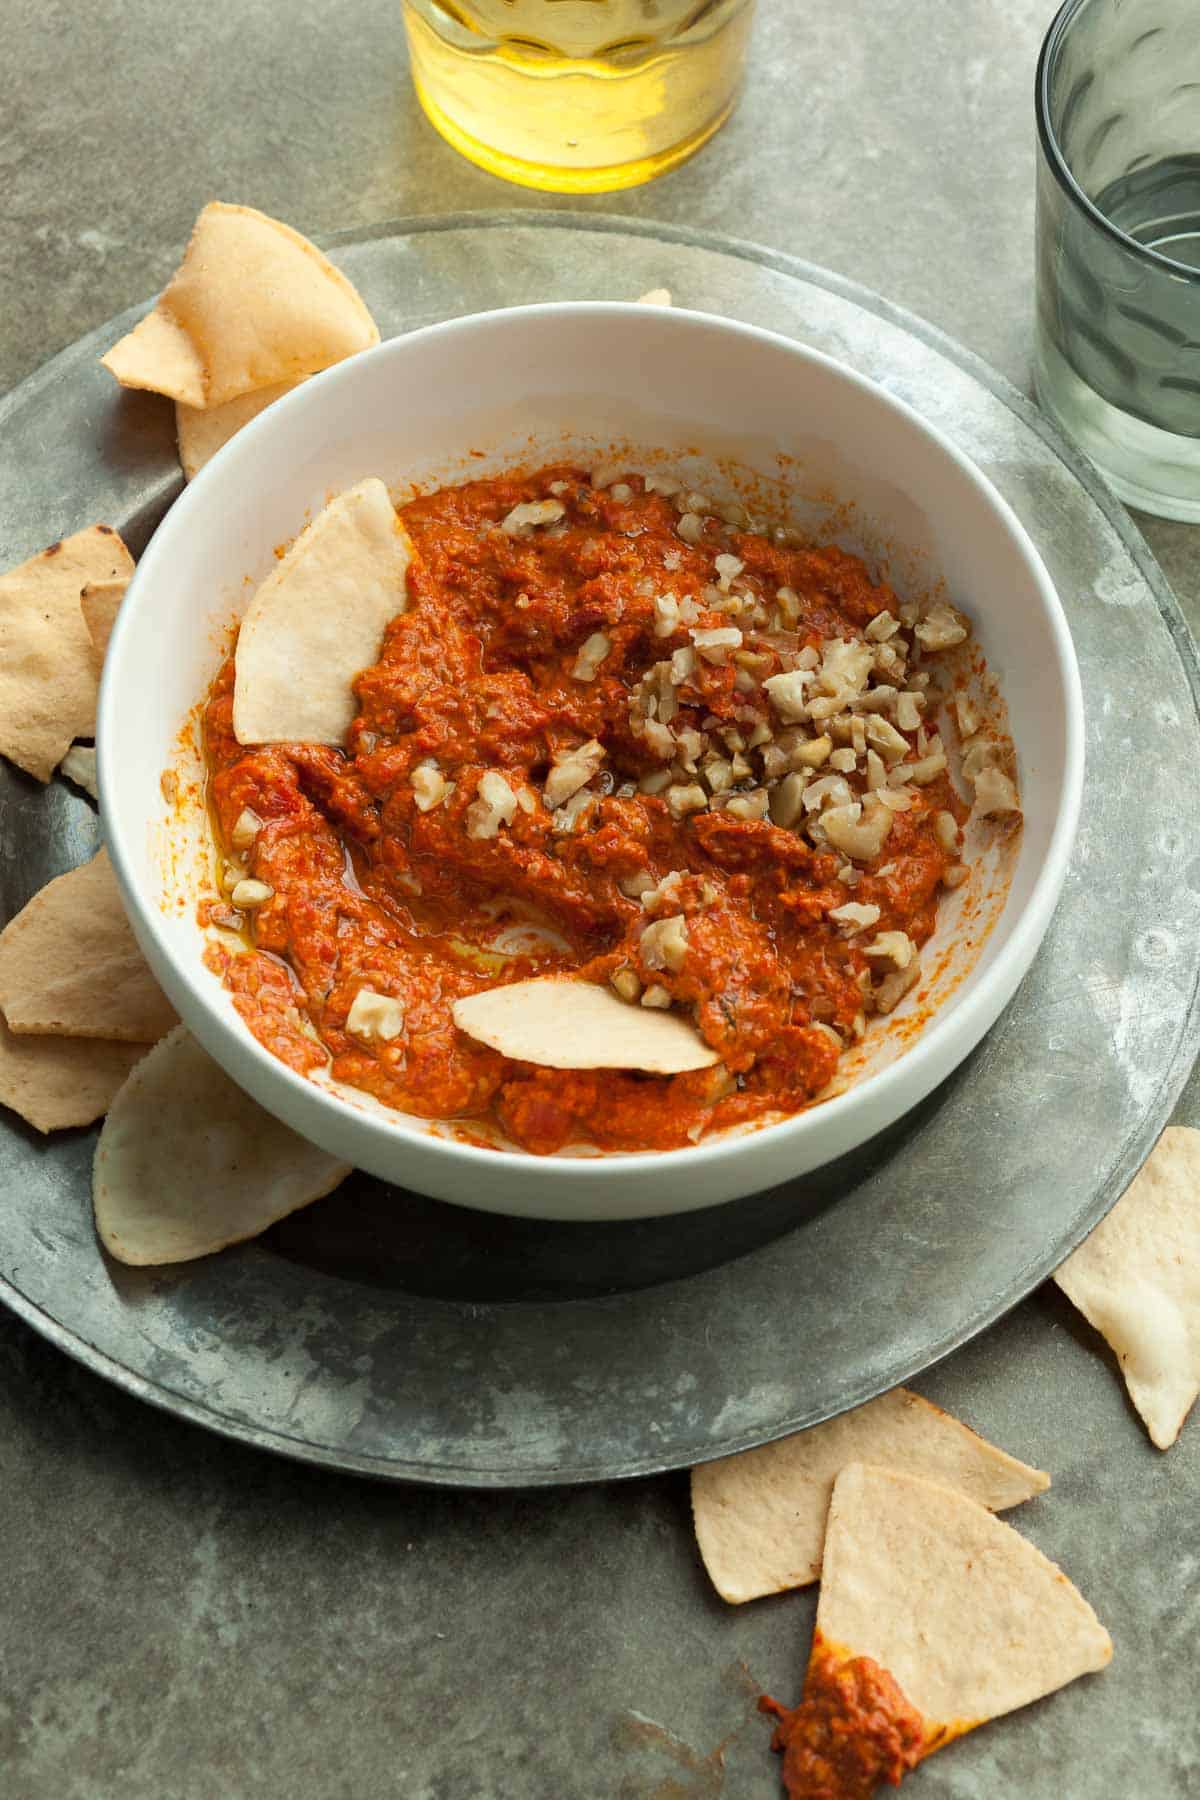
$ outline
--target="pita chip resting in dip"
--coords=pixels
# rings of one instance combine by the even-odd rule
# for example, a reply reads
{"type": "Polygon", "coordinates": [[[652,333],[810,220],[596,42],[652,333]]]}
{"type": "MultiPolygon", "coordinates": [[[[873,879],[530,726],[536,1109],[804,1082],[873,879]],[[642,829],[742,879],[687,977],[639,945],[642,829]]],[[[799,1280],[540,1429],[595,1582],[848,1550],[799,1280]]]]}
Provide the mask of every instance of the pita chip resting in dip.
{"type": "Polygon", "coordinates": [[[791,1800],[866,1800],[881,1782],[896,1785],[919,1761],[964,1733],[1108,1664],[1112,1641],[1086,1602],[1058,1568],[1011,1528],[967,1497],[917,1477],[851,1463],[837,1477],[830,1508],[814,1639],[802,1700],[793,1711],[765,1698],[759,1706],[780,1720],[772,1744],[784,1754],[783,1780],[791,1800]]]}

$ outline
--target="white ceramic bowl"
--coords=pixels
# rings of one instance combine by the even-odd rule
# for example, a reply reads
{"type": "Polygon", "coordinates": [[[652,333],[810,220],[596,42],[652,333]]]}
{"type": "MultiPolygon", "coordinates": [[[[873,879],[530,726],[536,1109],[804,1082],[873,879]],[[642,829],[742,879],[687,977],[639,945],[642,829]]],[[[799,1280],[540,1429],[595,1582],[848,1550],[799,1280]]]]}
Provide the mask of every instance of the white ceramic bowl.
{"type": "Polygon", "coordinates": [[[1009,507],[955,447],[897,400],[833,360],[771,334],[707,316],[626,304],[529,307],[461,319],[385,343],[307,382],[251,424],[212,461],[168,513],[137,569],[109,648],[98,715],[99,778],[106,835],[134,928],[151,966],[193,1033],[241,1086],[300,1132],[355,1166],[445,1200],[514,1215],[612,1220],[688,1210],[745,1195],[809,1171],[868,1139],[925,1097],[979,1042],[1020,983],[1046,930],[1067,869],[1082,789],[1081,693],[1068,628],[1044,565],[1009,507]],[[1017,854],[1003,881],[985,865],[973,880],[970,907],[946,906],[930,1017],[920,1032],[896,1022],[871,1029],[846,1092],[782,1123],[670,1153],[544,1158],[466,1146],[426,1122],[332,1093],[293,1073],[254,1040],[205,966],[195,903],[209,872],[198,805],[186,830],[161,794],[161,771],[194,755],[179,736],[219,665],[223,632],[272,563],[274,553],[332,493],[373,474],[394,489],[576,454],[589,460],[628,448],[634,468],[648,447],[708,490],[750,485],[762,506],[880,561],[898,587],[925,588],[940,579],[968,613],[1008,704],[1026,816],[1017,854]]]}

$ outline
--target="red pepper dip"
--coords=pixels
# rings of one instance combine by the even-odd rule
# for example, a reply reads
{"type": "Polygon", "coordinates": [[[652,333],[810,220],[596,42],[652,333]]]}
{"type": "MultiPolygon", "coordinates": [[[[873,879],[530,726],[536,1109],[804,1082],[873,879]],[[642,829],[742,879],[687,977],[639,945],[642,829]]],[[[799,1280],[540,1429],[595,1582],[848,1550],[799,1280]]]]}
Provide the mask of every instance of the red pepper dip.
{"type": "Polygon", "coordinates": [[[881,1784],[896,1786],[927,1752],[925,1724],[889,1673],[869,1657],[842,1658],[817,1632],[800,1705],[791,1711],[764,1695],[759,1709],[779,1719],[771,1746],[783,1755],[783,1785],[790,1800],[868,1800],[881,1784]]]}
{"type": "Polygon", "coordinates": [[[399,509],[412,545],[407,608],[387,628],[377,664],[356,679],[358,714],[343,749],[300,744],[242,747],[232,734],[233,661],[217,677],[204,714],[210,793],[229,888],[248,880],[252,910],[210,907],[211,919],[249,932],[250,953],[209,952],[257,1037],[297,1070],[318,1068],[406,1113],[463,1122],[472,1135],[546,1154],[570,1145],[653,1151],[694,1143],[704,1132],[795,1113],[818,1097],[872,1013],[890,1011],[920,976],[919,950],[934,928],[940,890],[961,882],[959,802],[936,725],[938,653],[967,639],[967,624],[949,605],[905,606],[853,556],[764,526],[665,477],[553,467],[441,489],[399,509]],[[561,1071],[510,1061],[455,1028],[453,1001],[498,983],[563,972],[610,985],[629,1005],[680,1009],[722,1060],[714,1067],[669,1078],[616,1070],[561,1071]]]}

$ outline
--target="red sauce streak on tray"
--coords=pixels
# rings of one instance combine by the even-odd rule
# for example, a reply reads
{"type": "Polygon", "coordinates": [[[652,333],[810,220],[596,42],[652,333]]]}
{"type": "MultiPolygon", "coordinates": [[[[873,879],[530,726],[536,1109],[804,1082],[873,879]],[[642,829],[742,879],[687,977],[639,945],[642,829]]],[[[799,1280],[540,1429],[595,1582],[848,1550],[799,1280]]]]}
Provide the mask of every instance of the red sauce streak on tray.
{"type": "MultiPolygon", "coordinates": [[[[828,1084],[842,1048],[860,1034],[884,970],[862,952],[877,932],[902,932],[918,948],[932,932],[941,880],[958,855],[937,815],[964,816],[944,772],[910,790],[908,809],[894,811],[881,853],[852,867],[841,853],[763,815],[766,780],[817,727],[787,726],[761,684],[820,655],[830,639],[859,644],[872,620],[898,611],[897,597],[843,550],[790,543],[704,515],[696,533],[672,497],[646,489],[639,475],[601,490],[571,466],[454,486],[414,500],[399,512],[414,546],[408,609],[389,625],[378,662],[355,683],[360,709],[345,750],[297,745],[244,748],[232,736],[233,661],[215,681],[204,716],[211,803],[225,845],[246,807],[264,823],[244,866],[275,894],[255,915],[249,956],[209,951],[252,1031],[288,1064],[307,1071],[328,1051],[334,1076],[407,1113],[488,1124],[533,1153],[585,1142],[606,1149],[655,1150],[687,1145],[703,1133],[803,1109],[828,1084]],[[562,1072],[511,1062],[458,1032],[450,1016],[453,1000],[503,981],[571,972],[686,1007],[723,1063],[671,1079],[617,1071],[562,1072]],[[346,1031],[347,1014],[362,985],[402,1001],[406,1028],[392,1040],[365,1040],[346,1031]],[[552,809],[541,796],[554,765],[593,740],[605,752],[587,784],[552,809]],[[648,920],[683,916],[687,950],[676,968],[640,941],[648,920]],[[524,801],[490,836],[478,782],[495,770],[524,801]],[[516,505],[545,499],[553,486],[563,518],[515,533],[501,526],[516,505]],[[515,958],[492,949],[497,934],[533,923],[554,934],[515,958]],[[853,933],[828,915],[851,900],[879,909],[873,929],[853,933]],[[422,811],[420,764],[453,789],[422,811]],[[742,641],[706,644],[705,633],[733,627],[742,641]]],[[[859,770],[845,775],[855,801],[866,793],[860,742],[859,770]]],[[[886,646],[874,638],[875,684],[886,682],[886,646]]],[[[922,750],[916,730],[904,734],[908,754],[922,750]]]]}

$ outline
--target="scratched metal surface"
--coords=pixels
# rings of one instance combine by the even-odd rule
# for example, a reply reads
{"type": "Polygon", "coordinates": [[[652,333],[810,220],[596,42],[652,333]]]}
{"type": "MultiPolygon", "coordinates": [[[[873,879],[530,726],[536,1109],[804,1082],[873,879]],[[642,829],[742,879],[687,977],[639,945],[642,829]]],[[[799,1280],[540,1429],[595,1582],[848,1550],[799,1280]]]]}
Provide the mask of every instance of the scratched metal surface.
{"type": "MultiPolygon", "coordinates": [[[[1195,1058],[1200,873],[1189,826],[1200,811],[1195,652],[1174,602],[1137,532],[1017,393],[967,353],[865,291],[789,258],[682,231],[566,215],[491,215],[415,223],[333,245],[387,334],[456,314],[539,298],[626,297],[667,281],[679,302],[787,332],[853,363],[950,432],[1005,493],[1039,545],[1063,596],[1081,658],[1089,723],[1087,791],[1080,840],[1062,904],[1043,951],[1017,998],[970,1062],[888,1139],[804,1182],[700,1215],[608,1227],[527,1224],[451,1209],[361,1178],[257,1244],[172,1273],[134,1273],[103,1262],[92,1236],[88,1191],[92,1132],[41,1140],[6,1117],[0,1128],[0,1292],[22,1316],[82,1361],[145,1399],[243,1440],[313,1462],[395,1478],[484,1488],[633,1475],[688,1464],[817,1421],[913,1375],[980,1330],[1033,1288],[1113,1201],[1168,1116],[1195,1058]],[[1155,766],[1138,760],[1153,720],[1155,766]]],[[[94,359],[134,314],[83,339],[0,403],[0,567],[93,518],[110,519],[138,550],[180,486],[167,407],[147,396],[117,397],[94,359]]],[[[97,842],[95,812],[60,783],[44,791],[7,769],[0,780],[0,906],[5,916],[97,842]]]]}

